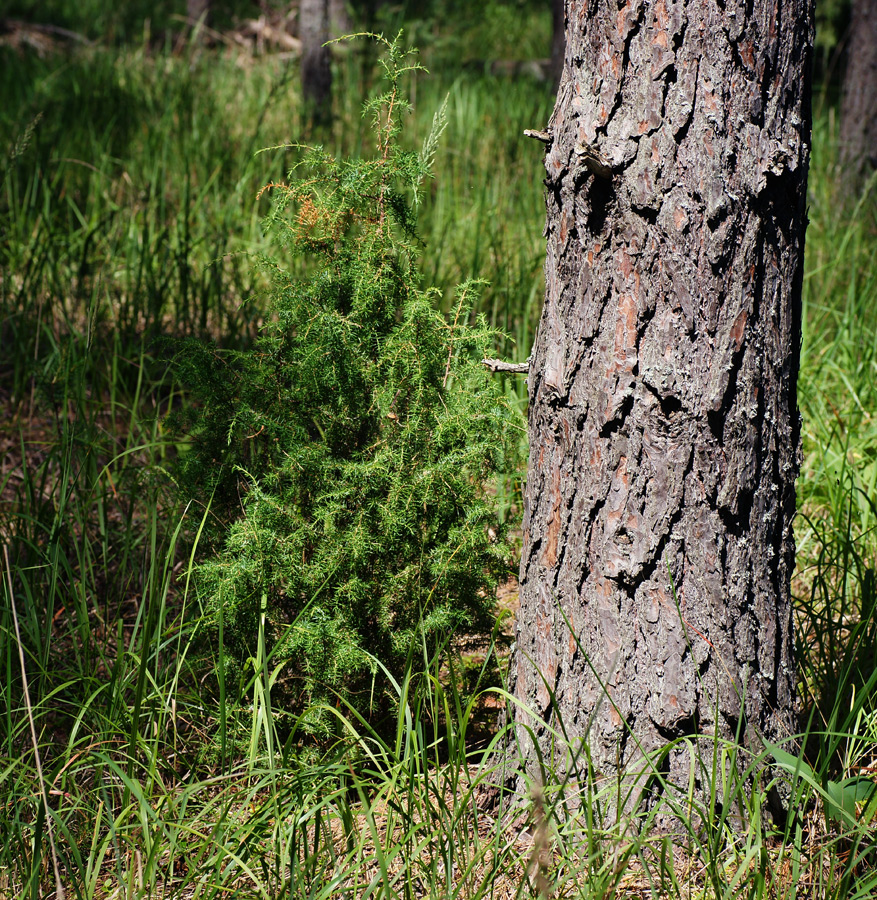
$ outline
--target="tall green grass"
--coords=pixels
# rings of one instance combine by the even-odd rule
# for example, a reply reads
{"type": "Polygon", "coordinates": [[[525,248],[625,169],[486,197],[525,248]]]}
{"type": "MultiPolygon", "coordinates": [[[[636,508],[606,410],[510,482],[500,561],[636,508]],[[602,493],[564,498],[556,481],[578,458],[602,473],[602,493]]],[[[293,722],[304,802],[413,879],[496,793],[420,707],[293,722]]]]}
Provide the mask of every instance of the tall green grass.
{"type": "MultiPolygon", "coordinates": [[[[289,63],[191,46],[182,53],[92,47],[70,57],[20,58],[2,48],[0,243],[0,398],[7,414],[0,423],[0,540],[8,550],[0,616],[0,897],[46,897],[54,888],[46,815],[52,818],[65,888],[75,897],[583,897],[629,896],[866,897],[875,893],[873,780],[877,751],[875,580],[877,270],[874,190],[850,213],[839,214],[833,124],[828,114],[817,117],[811,187],[800,398],[804,426],[796,588],[803,741],[800,757],[767,748],[759,759],[725,743],[712,748],[711,760],[741,758],[744,771],[778,759],[794,786],[796,813],[780,831],[761,824],[771,774],[753,775],[754,792],[716,768],[712,794],[698,807],[681,786],[666,786],[663,810],[632,802],[615,824],[604,821],[622,784],[572,783],[549,767],[511,792],[497,792],[489,749],[505,736],[483,734],[483,714],[508,700],[488,679],[496,657],[458,660],[443,647],[426,647],[399,685],[396,727],[379,732],[342,705],[333,708],[346,739],[302,750],[294,720],[271,703],[271,661],[256,658],[243,689],[217,681],[225,647],[198,645],[199,610],[188,579],[206,509],[177,507],[166,490],[165,460],[175,452],[161,426],[166,411],[186,400],[169,379],[153,339],[160,334],[208,332],[230,344],[248,343],[261,319],[261,275],[251,256],[266,249],[256,192],[266,182],[283,178],[295,150],[255,151],[307,139],[340,154],[360,154],[367,137],[358,109],[374,75],[370,58],[346,49],[337,66],[336,120],[324,133],[307,133],[289,63]],[[43,769],[42,786],[29,731],[9,586],[15,598],[43,769]],[[665,813],[684,823],[675,847],[650,825],[665,813]],[[464,694],[455,675],[465,663],[477,676],[464,694]],[[732,828],[732,808],[747,826],[732,828]]],[[[432,40],[433,75],[415,81],[412,141],[421,141],[445,95],[450,118],[421,218],[430,282],[450,286],[475,275],[490,280],[483,311],[516,342],[496,348],[508,357],[526,358],[542,301],[542,152],[520,132],[545,125],[553,102],[549,85],[526,77],[510,80],[449,64],[441,30],[424,20],[417,39],[432,40]]],[[[587,776],[587,758],[559,733],[558,746],[587,776]]]]}
{"type": "Polygon", "coordinates": [[[837,160],[837,124],[832,110],[820,104],[814,131],[813,166],[810,184],[810,223],[807,240],[802,347],[799,395],[803,424],[803,464],[798,486],[800,516],[796,524],[799,646],[812,648],[803,677],[803,697],[814,709],[816,727],[835,727],[838,716],[853,722],[860,707],[866,716],[874,712],[873,675],[877,668],[875,569],[877,565],[877,257],[877,183],[873,178],[856,202],[850,206],[843,192],[843,175],[837,160]],[[852,704],[851,710],[837,710],[838,703],[852,704]]]}
{"type": "MultiPolygon", "coordinates": [[[[3,51],[4,96],[14,100],[0,115],[9,150],[3,168],[0,213],[5,239],[2,250],[4,311],[18,346],[35,312],[44,329],[103,323],[124,334],[166,328],[213,331],[232,340],[245,338],[258,314],[258,273],[247,255],[266,248],[259,222],[268,208],[254,199],[263,184],[282,179],[296,155],[291,145],[304,140],[323,143],[330,152],[357,157],[371,139],[359,113],[360,100],[376,75],[362,50],[343,48],[336,81],[338,114],[330,131],[311,133],[296,101],[294,63],[219,53],[208,58],[194,49],[181,56],[94,48],[67,59],[17,61],[10,50],[3,51]]],[[[547,122],[553,98],[546,83],[444,72],[411,85],[417,106],[409,140],[421,143],[444,96],[449,96],[449,127],[436,163],[437,177],[421,220],[434,268],[424,276],[448,288],[478,273],[492,283],[486,299],[492,320],[527,346],[537,312],[541,273],[541,153],[521,132],[547,122]],[[494,100],[499,91],[505,100],[499,109],[494,100]],[[491,169],[502,177],[485,179],[491,169]]]]}

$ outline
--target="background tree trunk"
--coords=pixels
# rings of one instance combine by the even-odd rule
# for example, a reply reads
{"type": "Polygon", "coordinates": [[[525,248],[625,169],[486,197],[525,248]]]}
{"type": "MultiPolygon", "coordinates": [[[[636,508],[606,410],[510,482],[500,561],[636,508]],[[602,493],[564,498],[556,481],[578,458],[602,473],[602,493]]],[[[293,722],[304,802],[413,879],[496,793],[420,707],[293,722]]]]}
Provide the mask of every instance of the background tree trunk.
{"type": "Polygon", "coordinates": [[[335,37],[339,37],[350,33],[353,29],[346,5],[345,0],[329,0],[328,7],[329,17],[330,33],[335,37]]]}
{"type": "Polygon", "coordinates": [[[861,184],[862,177],[877,167],[877,0],[853,0],[850,44],[844,81],[840,125],[840,160],[849,186],[854,192],[861,184]]]}
{"type": "Polygon", "coordinates": [[[210,0],[187,0],[187,18],[190,24],[194,25],[203,19],[205,24],[209,22],[210,4],[210,0]]]}
{"type": "MultiPolygon", "coordinates": [[[[568,0],[566,66],[548,132],[546,297],[529,376],[530,456],[525,501],[520,611],[510,677],[514,694],[537,714],[513,711],[527,766],[537,759],[523,724],[548,748],[547,723],[561,718],[570,737],[588,739],[596,771],[609,775],[638,757],[683,734],[734,736],[739,728],[756,750],[756,733],[778,741],[796,732],[790,587],[799,432],[796,396],[810,119],[811,0],[729,0],[624,0],[568,0]]],[[[687,784],[689,759],[681,746],[665,762],[670,780],[687,784]]]]}
{"type": "Polygon", "coordinates": [[[563,70],[565,49],[565,0],[552,0],[552,44],[550,62],[550,75],[555,86],[558,85],[563,70]]]}
{"type": "Polygon", "coordinates": [[[331,91],[332,77],[329,48],[323,46],[330,38],[330,0],[301,0],[299,12],[299,28],[302,45],[301,73],[303,98],[310,115],[315,119],[324,121],[330,118],[331,91]]]}
{"type": "Polygon", "coordinates": [[[190,30],[185,36],[181,33],[180,40],[189,39],[203,44],[205,37],[204,30],[211,25],[211,0],[187,0],[186,9],[186,14],[190,30]]]}

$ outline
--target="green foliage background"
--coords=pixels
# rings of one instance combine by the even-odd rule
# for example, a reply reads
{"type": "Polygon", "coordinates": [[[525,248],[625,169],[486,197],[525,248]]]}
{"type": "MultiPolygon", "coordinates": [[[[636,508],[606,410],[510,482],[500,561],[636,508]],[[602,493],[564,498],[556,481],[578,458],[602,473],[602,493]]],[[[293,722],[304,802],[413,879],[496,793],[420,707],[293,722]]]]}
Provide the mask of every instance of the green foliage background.
{"type": "MultiPolygon", "coordinates": [[[[877,804],[871,787],[877,762],[877,492],[877,220],[873,180],[852,208],[843,206],[834,105],[841,65],[824,55],[814,111],[799,399],[803,420],[795,596],[803,759],[765,752],[794,772],[798,813],[781,833],[767,833],[761,815],[771,783],[727,784],[739,747],[722,745],[699,763],[716,773],[713,796],[701,807],[689,803],[685,785],[668,786],[666,801],[686,823],[685,845],[671,849],[636,812],[607,832],[597,823],[617,784],[593,785],[576,810],[564,805],[551,758],[540,775],[541,813],[528,792],[512,799],[550,845],[542,866],[529,842],[509,841],[508,817],[483,810],[498,695],[484,677],[497,663],[490,651],[413,658],[396,684],[372,685],[371,658],[359,643],[352,662],[318,678],[321,642],[286,666],[284,636],[321,606],[328,647],[357,638],[356,619],[308,572],[331,571],[333,540],[357,543],[357,589],[373,603],[417,546],[456,546],[452,528],[427,530],[421,500],[438,494],[427,473],[448,477],[433,436],[442,428],[475,474],[488,458],[486,446],[456,446],[456,414],[468,419],[473,398],[457,387],[487,379],[475,361],[482,346],[453,324],[488,318],[496,355],[525,359],[542,306],[544,248],[541,149],[521,132],[546,124],[555,98],[534,60],[547,56],[550,16],[547,2],[388,2],[373,10],[393,34],[401,20],[431,71],[403,78],[414,108],[397,140],[410,168],[391,187],[417,214],[416,237],[398,204],[391,238],[374,241],[374,207],[331,201],[377,168],[370,120],[361,117],[361,99],[374,93],[379,71],[365,41],[335,49],[333,125],[314,134],[298,100],[296,60],[191,36],[177,17],[183,3],[12,2],[2,14],[75,28],[96,44],[57,39],[49,50],[0,41],[0,539],[0,704],[0,896],[49,896],[54,888],[49,824],[69,896],[302,898],[559,896],[591,900],[630,892],[711,898],[874,897],[877,893],[877,804]],[[166,427],[169,409],[200,438],[186,458],[196,503],[183,507],[163,475],[186,443],[166,427]],[[332,709],[344,741],[295,741],[296,710],[317,699],[303,724],[323,735],[332,677],[356,704],[332,709]],[[445,97],[448,128],[414,205],[422,146],[445,97]],[[387,304],[374,346],[363,344],[352,316],[361,304],[387,304]],[[447,406],[404,419],[385,386],[406,386],[409,408],[436,396],[447,406]],[[158,335],[197,338],[173,371],[158,335]],[[345,401],[377,447],[335,427],[345,401]],[[380,514],[396,481],[421,473],[395,501],[393,534],[380,514]],[[417,456],[409,470],[381,456],[391,446],[417,456]],[[357,717],[371,711],[395,710],[379,731],[357,717]],[[278,426],[275,404],[288,405],[297,430],[278,426]],[[358,281],[352,271],[382,273],[379,292],[358,281]],[[213,577],[230,591],[227,605],[211,604],[213,577]],[[415,353],[402,336],[429,335],[427,354],[415,353]],[[293,467],[307,432],[320,454],[303,458],[293,467]],[[319,387],[330,377],[362,406],[319,387]],[[253,553],[250,536],[285,535],[253,553]],[[296,540],[307,565],[295,566],[285,547],[296,540]],[[480,291],[456,289],[474,276],[491,282],[480,291]],[[358,533],[350,509],[361,502],[364,526],[358,533]],[[303,140],[323,143],[322,155],[294,145],[303,140]],[[314,413],[294,403],[303,388],[314,413]]],[[[427,639],[419,613],[458,614],[474,629],[485,597],[444,583],[416,609],[410,644],[427,639]]],[[[471,500],[513,524],[520,507],[520,470],[471,500]]],[[[512,408],[526,403],[522,379],[490,384],[512,408]]],[[[485,585],[500,545],[485,541],[485,585]]],[[[766,757],[746,758],[753,771],[769,772],[766,757]]],[[[558,754],[582,753],[558,734],[558,754]]],[[[405,630],[379,632],[389,647],[405,630]]]]}

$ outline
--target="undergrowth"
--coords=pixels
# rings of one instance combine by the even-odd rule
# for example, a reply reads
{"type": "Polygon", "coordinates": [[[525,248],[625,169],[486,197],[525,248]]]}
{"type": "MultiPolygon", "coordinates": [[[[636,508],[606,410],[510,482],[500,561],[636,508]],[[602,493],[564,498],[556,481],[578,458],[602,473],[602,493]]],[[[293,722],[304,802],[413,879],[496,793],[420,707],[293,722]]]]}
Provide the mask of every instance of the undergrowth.
{"type": "MultiPolygon", "coordinates": [[[[599,819],[619,784],[562,784],[549,767],[518,796],[496,794],[489,744],[506,736],[483,732],[484,713],[508,700],[487,678],[496,664],[495,647],[464,656],[440,634],[419,631],[401,669],[372,658],[394,714],[376,728],[356,701],[317,696],[288,715],[276,705],[275,658],[256,642],[246,676],[220,689],[209,669],[225,672],[224,642],[215,630],[204,672],[205,596],[198,593],[197,554],[222,548],[237,490],[260,482],[226,467],[232,490],[204,480],[198,502],[180,507],[163,475],[182,448],[163,423],[188,402],[153,340],[160,333],[218,339],[213,358],[252,346],[264,323],[279,335],[260,298],[272,295],[271,270],[253,266],[252,255],[270,247],[261,226],[269,198],[250,202],[266,179],[277,183],[303,158],[297,148],[253,156],[258,147],[294,143],[305,129],[285,63],[192,46],[177,52],[125,46],[40,59],[1,48],[3,177],[0,201],[0,398],[5,413],[0,421],[0,540],[7,549],[0,598],[0,897],[49,897],[55,889],[50,836],[68,897],[635,897],[864,898],[877,894],[873,785],[877,755],[875,583],[877,268],[874,186],[854,210],[840,211],[832,116],[816,111],[799,399],[804,423],[795,584],[803,742],[799,754],[744,756],[744,769],[778,761],[796,789],[794,812],[780,831],[763,829],[759,811],[770,782],[762,777],[753,795],[719,782],[702,807],[687,805],[686,785],[666,786],[666,804],[687,826],[675,843],[647,829],[653,810],[608,824],[599,819]],[[734,828],[716,804],[722,791],[745,811],[747,829],[734,828]],[[325,737],[303,756],[299,737],[314,721],[333,722],[325,737]],[[42,772],[37,766],[23,687],[27,680],[42,772]]],[[[491,328],[513,335],[493,352],[525,359],[541,301],[542,215],[540,155],[519,134],[545,125],[552,103],[551,88],[529,79],[503,80],[481,69],[439,68],[429,80],[410,72],[406,86],[416,100],[401,147],[418,152],[446,95],[448,125],[418,212],[421,284],[440,286],[434,305],[452,317],[428,319],[446,341],[456,307],[455,286],[480,274],[492,284],[472,300],[491,328]]],[[[359,114],[360,98],[375,79],[373,63],[357,50],[338,55],[334,126],[311,137],[333,160],[366,158],[366,126],[359,114]]],[[[314,265],[276,248],[282,291],[307,282],[314,265]]],[[[422,21],[416,36],[438,60],[448,55],[447,24],[422,21]]],[[[495,499],[511,518],[519,504],[518,475],[500,481],[495,499]]],[[[233,463],[265,475],[246,449],[258,425],[233,446],[233,463]]],[[[722,743],[711,758],[730,759],[747,751],[722,743]]],[[[468,45],[489,57],[489,29],[468,45]]],[[[524,395],[510,380],[502,387],[510,403],[524,395]]],[[[395,436],[396,421],[384,415],[380,427],[395,436]]]]}
{"type": "Polygon", "coordinates": [[[317,260],[312,277],[298,281],[271,264],[272,298],[266,309],[268,322],[250,351],[228,351],[190,339],[179,348],[174,368],[193,403],[170,420],[175,431],[193,436],[177,470],[184,499],[195,494],[228,529],[217,554],[194,570],[197,589],[225,655],[220,681],[248,682],[254,666],[285,711],[305,705],[309,729],[324,735],[335,722],[317,714],[315,701],[341,695],[368,716],[385,710],[385,679],[375,660],[398,679],[417,646],[445,633],[490,639],[497,585],[511,575],[513,553],[488,486],[497,473],[514,471],[522,423],[480,361],[491,351],[494,337],[483,318],[471,316],[478,285],[460,285],[450,318],[434,310],[438,290],[422,287],[416,261],[421,251],[414,212],[446,121],[443,105],[419,154],[400,148],[402,121],[410,109],[400,80],[417,67],[398,39],[385,44],[386,90],[368,102],[363,113],[372,119],[377,140],[376,157],[341,161],[312,147],[284,183],[269,186],[276,197],[270,223],[293,252],[317,260]]]}

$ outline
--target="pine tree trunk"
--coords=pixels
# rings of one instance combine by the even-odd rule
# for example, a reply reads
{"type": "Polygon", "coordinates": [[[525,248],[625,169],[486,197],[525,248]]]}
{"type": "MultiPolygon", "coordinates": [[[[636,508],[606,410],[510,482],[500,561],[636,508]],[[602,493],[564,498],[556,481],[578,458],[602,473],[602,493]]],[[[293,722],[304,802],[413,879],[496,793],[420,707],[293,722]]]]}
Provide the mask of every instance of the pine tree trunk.
{"type": "Polygon", "coordinates": [[[315,119],[326,120],[330,118],[331,91],[332,78],[329,49],[323,45],[330,39],[330,0],[301,0],[299,12],[299,27],[302,50],[301,70],[303,99],[310,115],[315,119]]]}
{"type": "MultiPolygon", "coordinates": [[[[811,0],[733,0],[723,6],[697,0],[568,0],[566,65],[548,132],[546,298],[528,375],[530,454],[525,503],[520,612],[510,674],[513,693],[536,714],[512,711],[527,768],[537,759],[525,725],[533,728],[544,753],[549,751],[548,725],[562,723],[571,739],[587,738],[596,772],[608,776],[684,734],[742,736],[760,752],[759,735],[776,742],[796,732],[790,586],[799,432],[796,386],[801,328],[801,295],[810,128],[811,0]]],[[[689,754],[679,746],[664,763],[670,781],[687,785],[689,754]]]]}
{"type": "Polygon", "coordinates": [[[860,186],[862,177],[877,167],[877,0],[852,0],[852,22],[848,61],[844,81],[840,126],[840,157],[845,176],[853,191],[860,186]]]}

